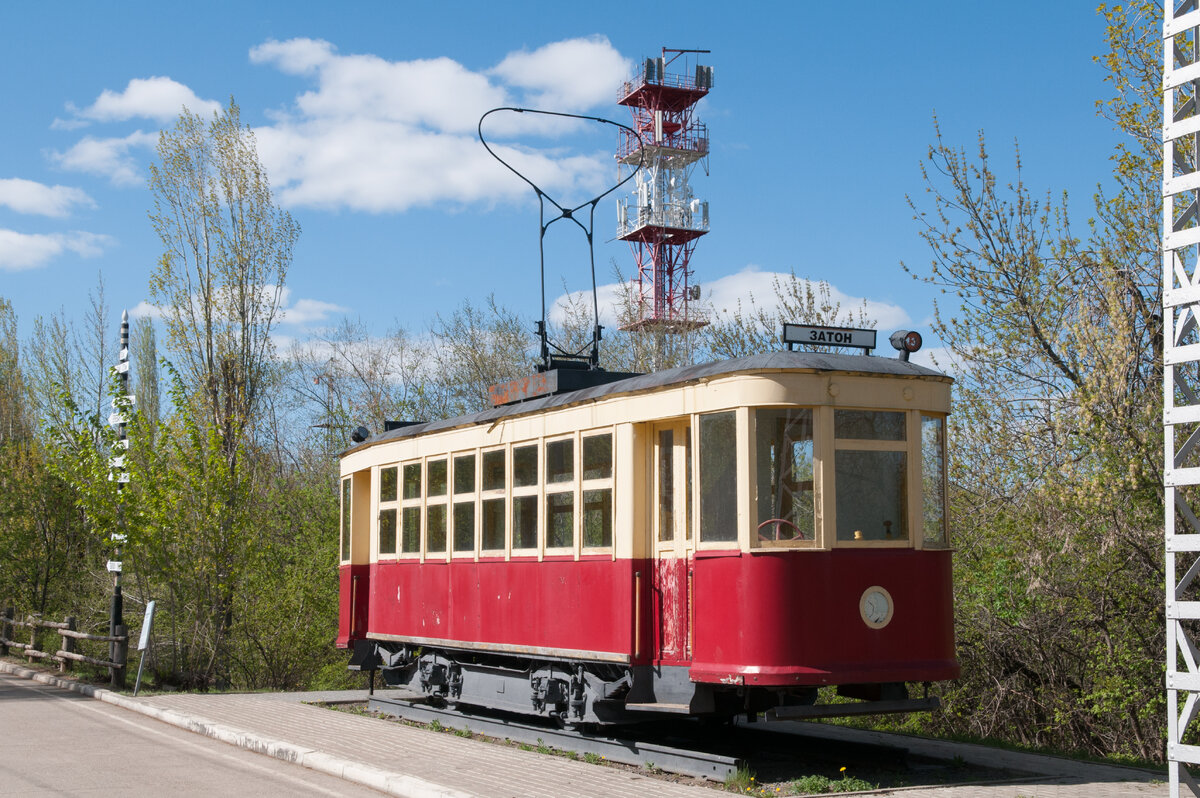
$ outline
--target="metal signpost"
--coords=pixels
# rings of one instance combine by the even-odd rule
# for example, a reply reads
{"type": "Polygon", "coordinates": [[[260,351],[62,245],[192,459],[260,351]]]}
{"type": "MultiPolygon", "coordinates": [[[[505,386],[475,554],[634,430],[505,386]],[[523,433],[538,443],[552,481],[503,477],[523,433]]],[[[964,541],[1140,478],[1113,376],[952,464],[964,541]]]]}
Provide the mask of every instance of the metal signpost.
{"type": "MultiPolygon", "coordinates": [[[[113,367],[119,379],[120,391],[113,403],[113,412],[109,417],[109,424],[117,430],[117,437],[110,462],[109,480],[116,482],[118,519],[117,528],[109,535],[113,546],[113,558],[107,562],[107,570],[113,574],[114,586],[110,616],[110,636],[124,636],[123,611],[121,545],[125,540],[121,492],[130,479],[126,468],[128,411],[134,400],[129,393],[129,329],[128,312],[123,310],[120,331],[120,352],[118,365],[113,367]]],[[[112,668],[111,686],[115,689],[123,689],[125,682],[125,668],[112,668]]],[[[110,660],[118,662],[117,651],[121,643],[113,642],[110,646],[110,660]]]]}
{"type": "Polygon", "coordinates": [[[1166,0],[1164,12],[1162,261],[1164,400],[1164,476],[1166,675],[1170,796],[1178,798],[1183,784],[1191,795],[1200,795],[1200,787],[1185,766],[1200,764],[1200,746],[1184,742],[1194,738],[1200,695],[1200,602],[1195,594],[1200,570],[1200,471],[1194,455],[1200,442],[1200,339],[1197,314],[1200,310],[1200,269],[1196,268],[1200,247],[1200,172],[1197,168],[1197,148],[1200,143],[1200,11],[1195,0],[1166,0]]]}

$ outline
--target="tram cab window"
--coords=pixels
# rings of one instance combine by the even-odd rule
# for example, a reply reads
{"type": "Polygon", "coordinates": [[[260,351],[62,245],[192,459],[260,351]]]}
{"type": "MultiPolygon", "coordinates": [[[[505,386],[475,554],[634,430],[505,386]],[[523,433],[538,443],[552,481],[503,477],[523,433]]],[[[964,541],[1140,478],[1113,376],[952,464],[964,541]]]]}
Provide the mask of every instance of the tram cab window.
{"type": "Polygon", "coordinates": [[[378,494],[378,500],[381,506],[377,518],[378,522],[377,555],[395,555],[397,542],[397,517],[398,511],[396,507],[382,505],[394,505],[398,498],[398,482],[399,470],[398,466],[390,466],[379,469],[378,494]]]}
{"type": "Polygon", "coordinates": [[[396,554],[397,532],[397,511],[394,507],[380,510],[379,519],[379,525],[378,554],[383,555],[392,555],[396,554]]]}
{"type": "Polygon", "coordinates": [[[700,538],[701,542],[728,542],[737,540],[737,461],[736,416],[734,412],[723,412],[699,416],[700,538]]]}
{"type": "Polygon", "coordinates": [[[763,542],[813,540],[815,519],[813,457],[813,411],[806,408],[762,408],[755,411],[758,540],[763,542]]]}
{"type": "Polygon", "coordinates": [[[929,547],[943,547],[947,545],[946,518],[945,422],[943,417],[921,416],[921,429],[923,521],[923,544],[929,547]]]}
{"type": "Polygon", "coordinates": [[[835,415],[835,443],[834,464],[837,537],[839,541],[899,541],[908,539],[907,464],[905,413],[899,412],[836,410],[835,415]]]}
{"type": "Polygon", "coordinates": [[[380,470],[379,497],[379,502],[389,502],[396,501],[397,497],[397,467],[387,467],[380,470]]]}
{"type": "Polygon", "coordinates": [[[401,507],[399,516],[400,526],[400,549],[402,554],[419,554],[421,547],[421,517],[422,513],[421,502],[421,485],[422,467],[420,462],[404,464],[400,470],[401,479],[400,496],[401,507]]]}

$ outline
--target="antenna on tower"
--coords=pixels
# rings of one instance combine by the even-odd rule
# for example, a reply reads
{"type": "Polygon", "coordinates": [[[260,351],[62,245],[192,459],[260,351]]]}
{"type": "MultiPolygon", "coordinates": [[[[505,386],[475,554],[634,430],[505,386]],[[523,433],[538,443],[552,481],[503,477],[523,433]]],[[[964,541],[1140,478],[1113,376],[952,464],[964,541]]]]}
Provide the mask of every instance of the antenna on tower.
{"type": "Polygon", "coordinates": [[[697,163],[708,173],[709,138],[706,126],[694,117],[695,106],[713,86],[713,68],[699,63],[681,73],[668,73],[667,68],[685,54],[708,54],[709,50],[663,48],[661,57],[645,59],[638,74],[623,84],[617,103],[630,108],[634,129],[623,128],[616,155],[619,174],[632,170],[626,179],[638,175],[632,195],[618,201],[617,237],[630,243],[637,265],[635,319],[621,329],[681,332],[708,324],[690,310],[690,302],[700,299],[699,285],[690,285],[689,261],[698,239],[709,231],[708,203],[694,196],[688,181],[697,163]]]}
{"type": "Polygon", "coordinates": [[[492,114],[503,111],[553,116],[593,121],[614,126],[629,134],[634,134],[633,130],[617,122],[592,116],[515,107],[499,107],[486,112],[479,120],[478,133],[481,143],[493,157],[534,189],[539,201],[539,262],[541,285],[541,318],[537,325],[541,360],[539,371],[546,372],[559,368],[599,370],[599,344],[602,328],[599,322],[594,250],[594,225],[595,209],[599,201],[635,177],[642,165],[641,149],[631,154],[631,171],[610,188],[591,199],[573,208],[567,208],[561,205],[527,177],[498,155],[488,144],[482,132],[484,120],[492,114]],[[577,351],[567,352],[548,338],[546,320],[545,265],[544,243],[548,227],[563,219],[573,221],[584,233],[589,250],[594,320],[589,352],[587,346],[577,351]],[[557,209],[558,215],[546,221],[547,203],[557,209]],[[588,207],[588,215],[586,224],[578,218],[577,213],[588,207]]]}

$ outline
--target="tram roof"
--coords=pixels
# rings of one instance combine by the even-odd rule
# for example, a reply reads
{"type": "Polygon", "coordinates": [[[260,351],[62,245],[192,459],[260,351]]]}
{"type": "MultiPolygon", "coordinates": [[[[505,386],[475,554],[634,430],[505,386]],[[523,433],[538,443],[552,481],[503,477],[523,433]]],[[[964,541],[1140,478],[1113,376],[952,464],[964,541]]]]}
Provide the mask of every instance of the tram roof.
{"type": "Polygon", "coordinates": [[[507,417],[513,417],[618,395],[632,394],[674,386],[679,386],[747,372],[834,372],[855,374],[937,378],[942,381],[953,381],[950,377],[938,371],[896,358],[838,354],[809,351],[779,351],[658,371],[583,389],[544,396],[467,415],[411,424],[375,435],[368,440],[344,451],[343,455],[383,443],[433,432],[492,422],[507,417]]]}

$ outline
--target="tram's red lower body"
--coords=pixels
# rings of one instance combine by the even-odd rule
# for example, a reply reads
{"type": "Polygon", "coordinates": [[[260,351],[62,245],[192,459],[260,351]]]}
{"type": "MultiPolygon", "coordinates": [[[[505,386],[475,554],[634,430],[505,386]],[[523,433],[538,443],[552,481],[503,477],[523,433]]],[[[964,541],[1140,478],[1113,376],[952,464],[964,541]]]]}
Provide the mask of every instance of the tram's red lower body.
{"type": "Polygon", "coordinates": [[[959,676],[954,649],[950,551],[841,549],[828,552],[799,551],[701,552],[691,559],[658,562],[600,557],[428,562],[405,560],[342,568],[339,646],[367,637],[506,652],[689,666],[692,681],[755,686],[811,685],[944,680],[959,676]],[[883,587],[891,597],[892,617],[884,628],[870,628],[859,610],[864,591],[873,586],[883,587]],[[669,625],[673,636],[686,635],[687,644],[663,648],[664,630],[669,625]],[[351,607],[360,619],[351,622],[351,607]]]}

